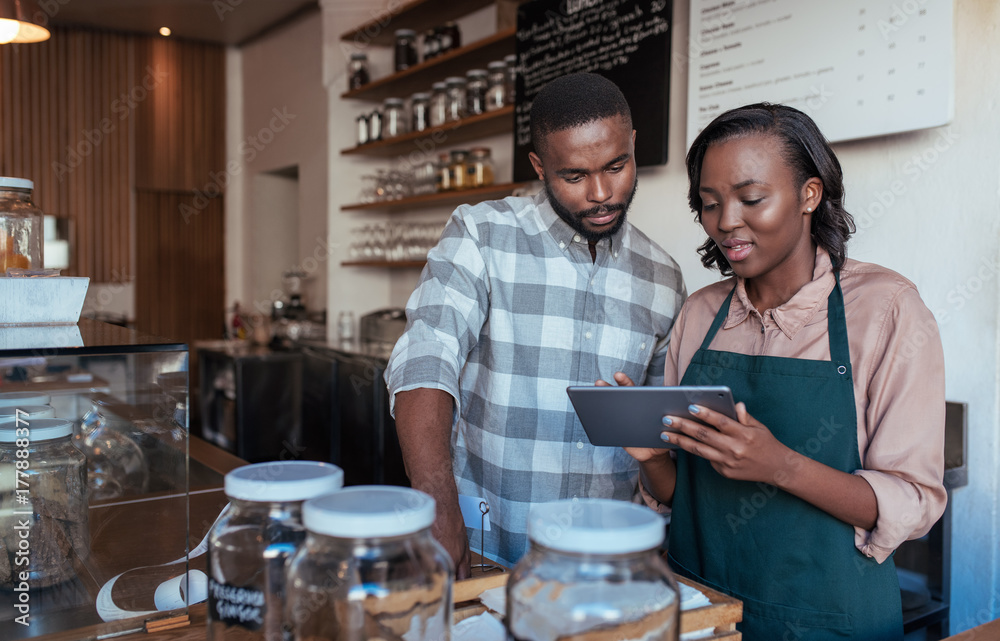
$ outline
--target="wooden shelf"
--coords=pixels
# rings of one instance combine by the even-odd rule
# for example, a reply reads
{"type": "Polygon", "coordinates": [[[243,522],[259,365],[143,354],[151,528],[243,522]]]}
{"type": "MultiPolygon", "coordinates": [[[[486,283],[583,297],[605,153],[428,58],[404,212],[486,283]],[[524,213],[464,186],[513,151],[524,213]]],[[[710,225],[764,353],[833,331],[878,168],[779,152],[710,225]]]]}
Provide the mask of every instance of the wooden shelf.
{"type": "Polygon", "coordinates": [[[463,204],[476,203],[487,200],[508,196],[515,190],[530,186],[531,182],[497,184],[479,188],[420,195],[396,200],[342,205],[339,210],[346,211],[362,211],[373,210],[403,212],[414,209],[441,206],[457,206],[463,204]]]}
{"type": "Polygon", "coordinates": [[[426,263],[426,261],[344,261],[339,264],[343,267],[364,267],[387,268],[422,268],[426,263]]]}
{"type": "Polygon", "coordinates": [[[497,0],[464,0],[452,2],[442,2],[438,0],[411,0],[407,2],[401,2],[391,10],[379,12],[373,19],[342,34],[341,40],[354,42],[360,45],[376,44],[381,45],[391,45],[395,42],[394,29],[406,27],[420,32],[456,19],[494,3],[497,0]]]}
{"type": "Polygon", "coordinates": [[[418,132],[411,132],[400,136],[340,150],[342,155],[361,154],[375,156],[387,156],[404,155],[418,150],[433,159],[438,151],[445,147],[489,136],[512,131],[514,106],[512,105],[497,110],[473,116],[418,132]]]}
{"type": "MultiPolygon", "coordinates": [[[[490,36],[444,54],[400,72],[374,80],[360,87],[341,94],[341,98],[380,101],[390,97],[408,98],[412,93],[431,90],[432,83],[450,76],[464,76],[468,70],[476,68],[486,69],[488,63],[495,60],[501,60],[504,56],[514,53],[516,28],[497,32],[490,36]]],[[[470,3],[464,0],[447,5],[458,7],[464,14],[471,10],[470,3]]],[[[445,20],[438,18],[435,23],[439,24],[445,20]]]]}

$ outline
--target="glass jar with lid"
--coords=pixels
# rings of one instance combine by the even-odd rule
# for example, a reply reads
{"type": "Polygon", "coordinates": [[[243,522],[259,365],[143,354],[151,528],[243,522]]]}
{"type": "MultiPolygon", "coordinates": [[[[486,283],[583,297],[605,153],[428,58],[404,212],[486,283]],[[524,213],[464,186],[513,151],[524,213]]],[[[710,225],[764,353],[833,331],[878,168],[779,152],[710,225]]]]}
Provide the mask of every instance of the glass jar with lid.
{"type": "Polygon", "coordinates": [[[13,407],[19,407],[29,405],[49,405],[51,400],[51,395],[34,392],[4,392],[0,394],[0,408],[13,407]]]}
{"type": "Polygon", "coordinates": [[[392,138],[406,133],[408,129],[408,125],[404,101],[400,98],[392,97],[384,99],[383,108],[382,131],[382,138],[392,138]]]}
{"type": "Polygon", "coordinates": [[[472,187],[468,169],[467,161],[468,155],[468,150],[452,150],[450,156],[450,161],[449,172],[451,179],[451,189],[456,190],[462,190],[472,187]]]}
{"type": "Polygon", "coordinates": [[[370,79],[367,54],[363,52],[355,52],[350,54],[348,66],[348,88],[351,90],[357,89],[368,83],[370,79]]]}
{"type": "Polygon", "coordinates": [[[0,590],[12,590],[24,583],[32,590],[55,585],[75,578],[74,558],[85,559],[89,556],[90,538],[88,519],[88,498],[86,461],[83,454],[71,444],[73,422],[65,418],[22,418],[0,424],[0,468],[11,470],[9,486],[0,489],[0,552],[4,559],[12,559],[10,572],[0,574],[0,590]],[[27,562],[13,562],[14,558],[26,558],[27,562]],[[15,556],[17,552],[25,550],[31,553],[15,556]]]}
{"type": "Polygon", "coordinates": [[[383,139],[383,113],[378,109],[374,109],[368,117],[368,135],[369,143],[383,139]]]}
{"type": "Polygon", "coordinates": [[[436,188],[438,192],[449,191],[454,187],[452,187],[450,153],[440,153],[436,165],[437,176],[436,177],[436,188]]]}
{"type": "Polygon", "coordinates": [[[439,52],[443,54],[461,47],[461,35],[458,25],[452,21],[448,21],[442,26],[437,28],[437,32],[439,40],[439,52]]]}
{"type": "Polygon", "coordinates": [[[144,451],[130,434],[133,426],[129,419],[117,413],[115,401],[108,398],[97,398],[92,401],[92,408],[84,415],[79,432],[74,441],[86,458],[87,466],[87,477],[90,494],[94,499],[103,500],[144,493],[149,483],[149,471],[144,451]]]}
{"type": "Polygon", "coordinates": [[[418,92],[411,95],[411,105],[410,109],[411,115],[410,130],[417,132],[423,131],[430,127],[430,106],[431,94],[426,92],[418,92]]]}
{"type": "Polygon", "coordinates": [[[467,82],[465,78],[459,77],[448,77],[445,82],[447,94],[446,121],[449,122],[460,120],[465,117],[466,111],[466,90],[467,82]]]}
{"type": "Polygon", "coordinates": [[[469,181],[469,186],[474,188],[492,185],[494,182],[494,167],[491,155],[491,150],[486,147],[475,147],[470,149],[467,164],[467,170],[469,181]]]}
{"type": "Polygon", "coordinates": [[[466,77],[467,81],[466,86],[466,115],[469,116],[481,114],[486,111],[486,94],[488,82],[487,71],[480,69],[472,69],[467,72],[466,77]]]}
{"type": "Polygon", "coordinates": [[[642,506],[608,499],[572,499],[536,505],[531,508],[527,527],[531,549],[516,565],[508,580],[506,620],[508,638],[523,641],[539,641],[560,638],[585,638],[599,630],[601,638],[628,640],[652,639],[677,640],[680,632],[680,598],[677,585],[658,549],[665,537],[665,524],[661,516],[642,506]]]}
{"type": "Polygon", "coordinates": [[[450,557],[429,532],[435,517],[435,501],[429,496],[412,488],[381,486],[357,486],[305,502],[302,513],[308,536],[288,565],[286,620],[291,622],[290,638],[300,641],[323,639],[330,641],[362,641],[370,639],[406,639],[410,641],[448,640],[452,614],[453,566],[450,557]]]}
{"type": "Polygon", "coordinates": [[[356,117],[356,135],[357,145],[363,145],[368,143],[370,134],[369,131],[369,120],[367,114],[362,114],[356,117]]]}
{"type": "Polygon", "coordinates": [[[343,472],[339,467],[326,463],[307,461],[278,461],[244,466],[227,473],[224,484],[225,494],[231,500],[209,534],[207,556],[209,580],[207,638],[212,641],[230,639],[270,641],[281,638],[283,628],[285,576],[287,562],[305,538],[306,534],[302,519],[302,505],[307,500],[339,490],[343,485],[343,472]]]}
{"type": "Polygon", "coordinates": [[[436,82],[432,84],[432,89],[430,101],[429,122],[431,127],[436,127],[445,124],[448,120],[447,116],[448,112],[448,98],[446,84],[445,82],[436,82]]]}
{"type": "Polygon", "coordinates": [[[492,61],[487,66],[487,74],[488,74],[485,105],[487,111],[494,111],[502,108],[508,104],[508,100],[506,86],[506,76],[507,64],[503,61],[492,61]]]}
{"type": "Polygon", "coordinates": [[[32,201],[34,185],[32,180],[10,177],[0,177],[0,277],[6,276],[8,268],[33,269],[43,269],[43,213],[32,201]]]}
{"type": "Polygon", "coordinates": [[[415,31],[411,29],[399,29],[394,32],[395,36],[394,63],[394,67],[397,72],[402,71],[414,66],[418,63],[417,43],[417,35],[415,31]]]}
{"type": "Polygon", "coordinates": [[[440,52],[440,41],[436,29],[432,28],[425,31],[423,37],[423,45],[422,49],[423,53],[423,60],[426,61],[436,57],[440,52]]]}

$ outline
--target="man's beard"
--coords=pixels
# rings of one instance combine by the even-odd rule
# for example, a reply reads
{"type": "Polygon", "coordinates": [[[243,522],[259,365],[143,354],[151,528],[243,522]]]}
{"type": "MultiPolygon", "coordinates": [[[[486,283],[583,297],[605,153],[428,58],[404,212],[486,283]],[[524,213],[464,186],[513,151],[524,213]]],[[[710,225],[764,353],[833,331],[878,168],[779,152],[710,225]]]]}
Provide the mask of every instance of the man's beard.
{"type": "Polygon", "coordinates": [[[551,189],[547,178],[544,182],[549,201],[553,209],[559,216],[563,220],[581,236],[589,242],[595,242],[612,236],[619,231],[625,222],[627,213],[637,189],[637,177],[632,189],[626,199],[622,202],[606,205],[601,205],[585,210],[577,212],[572,212],[559,201],[551,189]],[[611,228],[603,231],[596,231],[586,228],[583,223],[584,218],[590,216],[606,215],[613,212],[622,212],[611,228]]]}

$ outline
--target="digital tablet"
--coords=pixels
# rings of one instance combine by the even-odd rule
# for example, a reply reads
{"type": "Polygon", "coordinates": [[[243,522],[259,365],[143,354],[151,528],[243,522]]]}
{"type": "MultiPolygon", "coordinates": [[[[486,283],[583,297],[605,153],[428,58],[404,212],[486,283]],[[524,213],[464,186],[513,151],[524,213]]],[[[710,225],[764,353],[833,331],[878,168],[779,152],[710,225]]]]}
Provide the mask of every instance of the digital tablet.
{"type": "Polygon", "coordinates": [[[736,419],[736,411],[731,390],[724,386],[629,387],[607,386],[569,386],[567,392],[579,418],[592,444],[598,446],[665,448],[677,447],[660,439],[661,432],[671,430],[663,425],[662,418],[668,415],[696,419],[688,410],[688,405],[697,404],[736,419]]]}

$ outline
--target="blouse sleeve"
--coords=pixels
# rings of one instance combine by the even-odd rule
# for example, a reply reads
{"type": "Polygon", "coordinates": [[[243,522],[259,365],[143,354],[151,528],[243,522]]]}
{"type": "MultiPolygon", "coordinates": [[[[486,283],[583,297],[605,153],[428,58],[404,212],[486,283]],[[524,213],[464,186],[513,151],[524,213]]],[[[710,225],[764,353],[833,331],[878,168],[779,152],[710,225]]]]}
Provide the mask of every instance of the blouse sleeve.
{"type": "Polygon", "coordinates": [[[923,536],[944,512],[947,496],[943,483],[945,402],[944,357],[938,328],[934,318],[911,285],[899,291],[890,305],[879,334],[878,346],[870,356],[870,378],[866,416],[868,443],[861,446],[863,469],[854,472],[870,484],[877,498],[878,516],[875,527],[870,531],[855,527],[855,543],[861,552],[881,563],[904,541],[923,536]]]}

